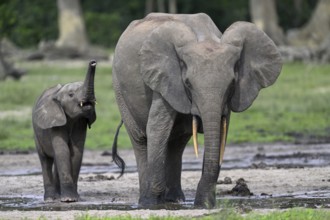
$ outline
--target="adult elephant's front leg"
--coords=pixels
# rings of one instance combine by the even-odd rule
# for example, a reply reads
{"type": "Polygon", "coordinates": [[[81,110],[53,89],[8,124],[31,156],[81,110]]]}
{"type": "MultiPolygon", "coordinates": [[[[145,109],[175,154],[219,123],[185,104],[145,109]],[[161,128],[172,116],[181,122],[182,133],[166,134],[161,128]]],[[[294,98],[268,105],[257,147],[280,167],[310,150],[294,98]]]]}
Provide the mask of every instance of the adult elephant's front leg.
{"type": "Polygon", "coordinates": [[[147,128],[147,136],[148,168],[147,190],[146,197],[140,200],[141,205],[144,206],[154,205],[164,203],[165,199],[166,181],[165,163],[167,154],[167,147],[172,128],[175,120],[176,113],[168,103],[158,94],[154,94],[152,103],[149,114],[147,128]]]}

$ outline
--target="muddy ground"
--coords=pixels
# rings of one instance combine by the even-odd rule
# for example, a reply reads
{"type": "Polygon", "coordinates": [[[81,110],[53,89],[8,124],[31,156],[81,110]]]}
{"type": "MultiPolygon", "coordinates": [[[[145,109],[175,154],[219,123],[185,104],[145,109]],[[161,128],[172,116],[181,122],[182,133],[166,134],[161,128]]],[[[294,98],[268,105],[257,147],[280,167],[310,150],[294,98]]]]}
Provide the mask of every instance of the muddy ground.
{"type": "MultiPolygon", "coordinates": [[[[101,216],[129,215],[147,217],[151,215],[164,216],[170,215],[179,216],[199,216],[218,211],[220,209],[208,210],[197,210],[193,208],[193,201],[197,185],[201,175],[202,157],[196,158],[191,147],[185,149],[182,177],[182,185],[186,198],[186,202],[181,204],[169,204],[156,210],[137,209],[138,193],[138,180],[134,155],[131,150],[120,150],[119,153],[127,163],[126,173],[120,179],[116,179],[120,170],[115,166],[107,152],[101,151],[85,151],[79,183],[79,193],[82,200],[76,203],[62,203],[58,202],[48,203],[43,203],[43,186],[40,166],[37,154],[33,152],[10,153],[6,152],[0,155],[0,219],[17,219],[24,218],[35,219],[41,216],[51,219],[72,219],[76,216],[80,216],[85,214],[101,216]]],[[[297,145],[289,144],[274,144],[270,145],[233,145],[227,146],[223,165],[217,185],[217,197],[219,208],[228,207],[233,207],[243,212],[253,210],[261,211],[297,207],[325,208],[330,209],[330,144],[297,145]],[[240,178],[244,179],[249,191],[248,194],[242,195],[231,192],[240,178]]]]}

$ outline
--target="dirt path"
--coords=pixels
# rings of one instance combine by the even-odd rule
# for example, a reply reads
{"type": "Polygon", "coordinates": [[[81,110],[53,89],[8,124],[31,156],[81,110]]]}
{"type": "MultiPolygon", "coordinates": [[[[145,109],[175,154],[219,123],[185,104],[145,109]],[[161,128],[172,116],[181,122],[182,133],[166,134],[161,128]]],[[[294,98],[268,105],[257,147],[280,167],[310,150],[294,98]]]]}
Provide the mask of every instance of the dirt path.
{"type": "MultiPolygon", "coordinates": [[[[6,154],[0,155],[0,219],[15,219],[26,218],[35,219],[41,216],[51,219],[68,219],[85,214],[101,216],[129,215],[145,217],[152,215],[165,216],[169,215],[182,216],[200,216],[219,210],[195,210],[192,206],[197,185],[201,174],[202,158],[195,158],[192,148],[187,148],[184,154],[184,161],[182,177],[182,186],[187,200],[184,204],[161,207],[161,210],[145,210],[137,209],[138,191],[138,181],[134,156],[131,150],[119,150],[127,164],[127,172],[121,179],[115,179],[118,175],[118,170],[109,156],[102,156],[102,151],[86,151],[84,156],[82,169],[79,182],[79,191],[82,201],[70,204],[56,203],[43,203],[43,188],[39,162],[36,153],[24,154],[6,154]]],[[[223,169],[220,174],[219,180],[229,177],[233,183],[217,185],[217,197],[220,203],[227,200],[238,206],[247,206],[251,209],[263,209],[284,208],[294,206],[323,207],[330,208],[330,144],[316,145],[279,145],[271,145],[231,146],[227,147],[223,169]],[[248,197],[236,197],[227,193],[236,185],[238,178],[244,178],[252,195],[248,197]]]]}

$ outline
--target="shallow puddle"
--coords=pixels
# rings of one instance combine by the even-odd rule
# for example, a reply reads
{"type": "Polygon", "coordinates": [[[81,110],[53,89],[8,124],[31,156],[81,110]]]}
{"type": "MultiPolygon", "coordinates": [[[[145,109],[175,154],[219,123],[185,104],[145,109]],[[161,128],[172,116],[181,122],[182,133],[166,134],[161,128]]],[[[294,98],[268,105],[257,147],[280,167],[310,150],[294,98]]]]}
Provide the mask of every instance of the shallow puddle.
{"type": "MultiPolygon", "coordinates": [[[[232,169],[265,168],[269,167],[282,168],[324,167],[330,165],[330,144],[306,145],[292,145],[279,144],[275,145],[264,145],[238,146],[240,145],[227,146],[222,169],[227,170],[232,169]]],[[[89,162],[83,162],[80,174],[117,173],[121,172],[115,164],[109,162],[112,160],[110,156],[105,156],[107,163],[95,161],[89,162]]],[[[11,165],[0,167],[0,176],[13,176],[36,175],[41,175],[41,168],[39,163],[33,166],[29,166],[30,162],[25,166],[12,169],[13,165],[11,165]]],[[[202,157],[198,158],[197,159],[192,148],[186,148],[183,158],[182,171],[193,171],[202,169],[202,157]]],[[[132,160],[127,162],[125,173],[133,173],[138,171],[133,157],[132,160]]],[[[15,167],[18,164],[14,164],[15,167]]],[[[38,160],[37,157],[34,159],[38,160]]]]}
{"type": "MultiPolygon", "coordinates": [[[[314,208],[330,208],[330,191],[318,191],[308,193],[292,195],[259,196],[241,197],[226,196],[217,199],[218,208],[242,208],[247,209],[281,209],[297,207],[314,208]]],[[[140,208],[135,204],[131,204],[107,202],[87,202],[85,201],[73,203],[63,203],[59,202],[49,203],[44,203],[42,198],[33,196],[27,196],[25,197],[0,197],[0,211],[20,210],[21,211],[56,211],[79,210],[136,210],[140,208]]],[[[160,209],[175,210],[192,209],[194,208],[192,199],[188,199],[185,203],[176,204],[170,203],[153,207],[150,209],[160,209]]]]}
{"type": "MultiPolygon", "coordinates": [[[[270,147],[268,146],[228,146],[227,153],[223,164],[222,169],[248,169],[246,168],[261,169],[271,167],[285,169],[291,168],[312,167],[330,167],[330,144],[324,145],[303,146],[291,145],[278,145],[270,147]]],[[[315,191],[291,194],[271,195],[255,195],[247,197],[237,197],[230,195],[222,195],[217,198],[218,207],[237,207],[255,209],[280,209],[296,207],[322,208],[330,208],[330,191],[315,191]]],[[[42,211],[90,210],[135,210],[140,208],[135,204],[131,204],[108,201],[88,201],[88,197],[83,201],[72,203],[64,203],[58,202],[48,203],[44,203],[42,196],[16,194],[15,196],[0,196],[0,211],[16,210],[25,211],[35,210],[42,211]]],[[[91,163],[84,163],[81,170],[82,174],[118,173],[119,169],[113,164],[97,162],[92,161],[91,163]]],[[[0,176],[13,176],[40,175],[41,171],[39,164],[31,166],[21,166],[16,169],[11,169],[11,166],[0,168],[0,176]]],[[[202,164],[202,159],[194,157],[194,153],[191,149],[184,155],[183,162],[183,171],[201,170],[202,164]]],[[[191,198],[184,203],[176,204],[169,204],[153,207],[157,209],[179,210],[186,209],[193,209],[193,199],[191,198]]],[[[137,169],[135,164],[131,163],[126,167],[126,173],[134,173],[137,169]]],[[[325,181],[329,181],[325,176],[325,181]]]]}

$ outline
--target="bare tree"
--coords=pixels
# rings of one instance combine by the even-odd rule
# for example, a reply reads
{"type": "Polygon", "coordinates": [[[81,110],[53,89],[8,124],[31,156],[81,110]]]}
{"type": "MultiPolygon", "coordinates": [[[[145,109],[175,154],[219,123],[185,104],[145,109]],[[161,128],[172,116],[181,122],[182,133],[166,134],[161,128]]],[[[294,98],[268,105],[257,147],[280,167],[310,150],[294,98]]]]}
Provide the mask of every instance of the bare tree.
{"type": "Polygon", "coordinates": [[[89,47],[88,43],[85,25],[79,0],[57,0],[58,9],[59,13],[59,37],[55,44],[59,48],[68,48],[77,50],[79,52],[83,52],[89,47]]]}
{"type": "Polygon", "coordinates": [[[276,8],[275,0],[251,0],[249,1],[250,5],[250,12],[252,20],[255,24],[272,38],[277,45],[282,45],[285,43],[283,31],[278,24],[278,20],[276,8]]]}

